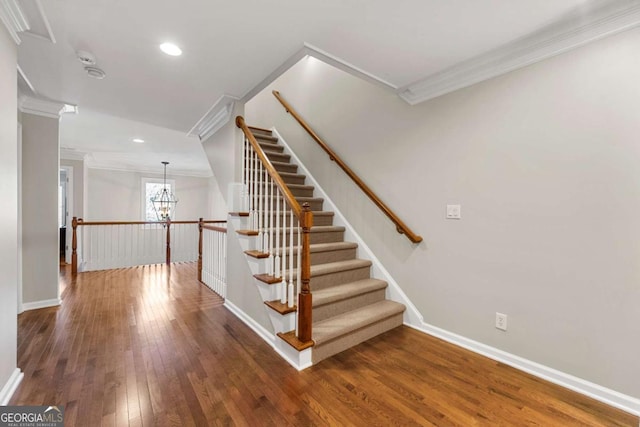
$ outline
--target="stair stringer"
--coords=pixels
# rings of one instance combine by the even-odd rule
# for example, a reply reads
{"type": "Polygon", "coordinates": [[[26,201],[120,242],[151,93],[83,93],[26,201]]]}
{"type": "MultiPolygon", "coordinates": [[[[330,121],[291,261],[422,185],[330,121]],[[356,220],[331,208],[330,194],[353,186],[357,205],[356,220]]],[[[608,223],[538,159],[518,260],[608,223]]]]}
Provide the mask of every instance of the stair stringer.
{"type": "Polygon", "coordinates": [[[313,185],[317,193],[313,196],[323,198],[325,205],[324,210],[330,210],[334,212],[334,225],[345,227],[344,240],[358,243],[358,258],[367,259],[372,262],[371,271],[371,277],[383,280],[389,284],[386,290],[386,298],[405,305],[406,309],[403,315],[403,324],[416,328],[421,328],[424,323],[422,314],[418,310],[374,253],[355,230],[322,187],[298,157],[275,127],[271,127],[272,135],[278,138],[278,142],[284,146],[284,153],[291,155],[291,163],[298,165],[298,173],[305,175],[307,180],[307,185],[313,185]]]}
{"type": "MultiPolygon", "coordinates": [[[[298,370],[304,370],[312,365],[312,347],[299,352],[277,336],[277,332],[287,332],[295,328],[295,313],[281,315],[270,309],[265,305],[264,307],[272,324],[273,330],[269,331],[237,306],[226,299],[224,306],[262,338],[266,342],[284,359],[292,366],[298,370]]],[[[247,236],[239,235],[234,231],[247,228],[247,217],[239,217],[229,216],[227,238],[238,239],[242,251],[256,249],[258,236],[247,236]]],[[[253,283],[258,289],[263,302],[278,299],[276,286],[267,284],[253,277],[253,283]]],[[[245,253],[245,259],[253,275],[254,274],[264,273],[266,264],[265,259],[254,259],[245,253]]]]}

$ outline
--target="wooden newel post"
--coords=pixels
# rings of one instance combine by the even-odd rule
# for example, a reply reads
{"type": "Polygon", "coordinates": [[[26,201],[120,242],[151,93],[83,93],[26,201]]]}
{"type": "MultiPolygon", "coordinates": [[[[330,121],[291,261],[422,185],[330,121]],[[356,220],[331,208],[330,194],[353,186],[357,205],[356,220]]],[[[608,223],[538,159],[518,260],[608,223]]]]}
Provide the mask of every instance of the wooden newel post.
{"type": "Polygon", "coordinates": [[[170,264],[171,262],[171,253],[170,234],[170,230],[171,222],[170,218],[167,218],[166,223],[166,253],[166,264],[170,264]]]}
{"type": "Polygon", "coordinates": [[[77,234],[78,218],[74,216],[72,219],[72,247],[71,264],[72,264],[71,268],[72,276],[77,275],[78,266],[77,265],[77,234]]]}
{"type": "Polygon", "coordinates": [[[307,342],[312,340],[312,296],[310,286],[310,229],[313,224],[313,216],[308,203],[303,203],[303,211],[300,220],[302,231],[301,262],[301,289],[298,298],[298,339],[303,342],[307,342]]]}
{"type": "Polygon", "coordinates": [[[197,277],[198,281],[202,282],[202,264],[203,242],[203,218],[199,218],[198,226],[199,232],[198,250],[197,273],[197,277]]]}

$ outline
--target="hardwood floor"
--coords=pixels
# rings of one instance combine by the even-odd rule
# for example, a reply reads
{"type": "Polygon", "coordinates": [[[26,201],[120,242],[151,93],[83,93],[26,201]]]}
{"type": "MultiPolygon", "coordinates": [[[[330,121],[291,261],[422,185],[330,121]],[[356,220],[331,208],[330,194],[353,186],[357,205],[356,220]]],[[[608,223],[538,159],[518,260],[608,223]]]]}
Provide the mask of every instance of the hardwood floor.
{"type": "Polygon", "coordinates": [[[20,405],[65,405],[66,426],[181,426],[234,425],[246,426],[375,425],[465,426],[488,425],[595,426],[638,426],[638,418],[403,326],[328,359],[303,372],[297,372],[223,306],[221,298],[196,281],[195,263],[147,266],[80,274],[76,280],[70,280],[68,268],[61,274],[63,306],[26,312],[19,316],[18,364],[26,375],[10,403],[20,405]]]}

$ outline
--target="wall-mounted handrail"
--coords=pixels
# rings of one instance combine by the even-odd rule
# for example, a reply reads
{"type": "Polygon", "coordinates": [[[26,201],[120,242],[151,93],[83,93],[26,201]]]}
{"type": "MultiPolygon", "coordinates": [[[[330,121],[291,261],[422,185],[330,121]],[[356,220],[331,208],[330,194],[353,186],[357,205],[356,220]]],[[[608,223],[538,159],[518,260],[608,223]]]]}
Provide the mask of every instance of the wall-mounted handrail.
{"type": "Polygon", "coordinates": [[[421,236],[417,235],[370,189],[346,164],[315,132],[306,122],[281,95],[279,92],[274,90],[272,93],[279,101],[288,113],[292,115],[295,119],[305,130],[320,146],[329,156],[330,160],[335,161],[338,165],[355,183],[385,214],[396,226],[396,229],[400,234],[404,234],[412,243],[420,243],[423,239],[421,236]]]}
{"type": "MultiPolygon", "coordinates": [[[[241,116],[236,116],[236,124],[244,134],[245,139],[259,160],[260,164],[260,172],[258,178],[258,184],[252,183],[253,188],[263,193],[257,199],[259,212],[264,211],[270,212],[266,216],[270,230],[265,239],[271,246],[273,242],[273,225],[270,221],[273,217],[273,205],[276,201],[276,212],[279,212],[279,201],[269,189],[270,183],[262,178],[262,167],[266,172],[279,191],[286,204],[290,207],[292,215],[289,224],[289,248],[291,252],[289,258],[289,275],[288,296],[282,296],[291,306],[293,302],[293,259],[294,233],[293,214],[297,219],[301,232],[299,242],[300,247],[299,266],[297,270],[297,277],[300,281],[300,288],[297,297],[297,304],[298,340],[304,343],[312,343],[312,298],[310,286],[310,229],[313,224],[313,215],[307,202],[302,207],[292,193],[261,147],[241,116]]],[[[258,228],[264,229],[263,219],[265,215],[258,214],[259,219],[258,228]]],[[[282,253],[285,253],[286,231],[283,235],[282,253]]],[[[275,237],[277,242],[281,232],[277,231],[275,237]]],[[[282,277],[283,283],[287,280],[283,272],[282,277]]],[[[278,217],[276,228],[281,221],[278,217]]],[[[283,227],[286,221],[282,219],[283,227]]],[[[253,164],[254,170],[257,165],[253,164]]]]}

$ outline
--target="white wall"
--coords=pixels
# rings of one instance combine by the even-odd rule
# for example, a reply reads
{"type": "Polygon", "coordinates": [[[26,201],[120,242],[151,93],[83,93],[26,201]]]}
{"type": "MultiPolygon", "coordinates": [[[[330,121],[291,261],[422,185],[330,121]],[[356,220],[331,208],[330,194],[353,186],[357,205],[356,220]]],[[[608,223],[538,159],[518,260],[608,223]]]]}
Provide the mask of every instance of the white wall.
{"type": "Polygon", "coordinates": [[[16,355],[17,349],[17,296],[18,270],[17,266],[18,210],[18,196],[17,189],[18,183],[17,120],[17,99],[16,46],[7,33],[4,27],[0,25],[0,91],[2,98],[0,105],[0,142],[2,153],[0,157],[0,192],[3,196],[5,208],[0,211],[0,269],[2,276],[0,280],[0,322],[1,326],[0,331],[0,404],[6,404],[5,400],[10,397],[12,385],[16,384],[18,372],[16,355]]]}
{"type": "Polygon", "coordinates": [[[640,167],[640,83],[640,30],[636,29],[437,99],[411,107],[394,95],[312,59],[305,59],[245,106],[248,123],[266,128],[275,125],[418,308],[427,323],[640,399],[640,310],[636,307],[640,298],[640,167]],[[424,236],[424,242],[416,246],[394,231],[394,227],[305,135],[271,95],[272,88],[280,91],[311,125],[415,232],[424,236]],[[462,220],[456,221],[444,219],[446,204],[462,204],[462,220]],[[508,314],[508,332],[494,329],[495,312],[508,314]]]}
{"type": "Polygon", "coordinates": [[[226,201],[220,189],[217,181],[215,177],[211,177],[209,180],[209,206],[207,218],[209,219],[222,220],[226,220],[228,212],[226,201]]]}
{"type": "Polygon", "coordinates": [[[226,204],[223,212],[229,212],[229,210],[236,210],[231,201],[227,200],[229,185],[241,181],[241,173],[240,169],[235,167],[240,161],[242,154],[242,134],[235,124],[235,116],[244,114],[244,106],[239,103],[235,103],[230,120],[212,136],[202,143],[218,187],[219,193],[223,197],[226,204]]]}
{"type": "MultiPolygon", "coordinates": [[[[84,221],[141,221],[141,198],[142,178],[153,178],[162,179],[163,175],[137,172],[118,171],[89,168],[87,176],[87,207],[84,221]]],[[[211,179],[205,178],[182,176],[175,176],[168,173],[167,179],[175,180],[175,195],[179,200],[176,209],[176,216],[173,220],[196,220],[201,217],[208,219],[211,205],[210,201],[211,193],[209,189],[211,179]]]]}
{"type": "Polygon", "coordinates": [[[58,201],[59,163],[58,155],[59,145],[58,137],[59,119],[22,113],[22,202],[23,290],[23,303],[37,306],[42,304],[49,305],[57,304],[58,295],[59,255],[58,201]]]}
{"type": "MultiPolygon", "coordinates": [[[[244,105],[236,103],[229,121],[212,136],[203,142],[203,147],[207,156],[216,181],[219,193],[225,199],[224,207],[220,206],[217,209],[224,208],[224,213],[223,219],[227,217],[226,213],[230,211],[237,211],[238,207],[233,205],[233,201],[229,200],[229,184],[242,182],[241,169],[235,166],[241,163],[243,146],[243,134],[235,124],[236,116],[244,114],[244,105]]],[[[242,249],[232,223],[228,223],[226,271],[227,275],[227,292],[226,299],[247,315],[258,324],[267,330],[272,331],[273,327],[269,319],[262,299],[257,288],[245,255],[242,249]]]]}

